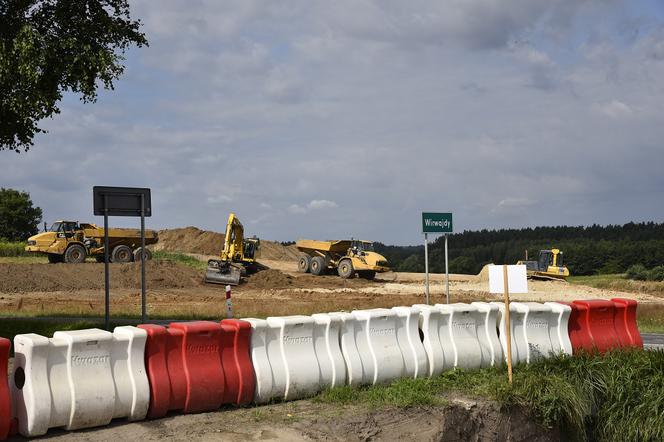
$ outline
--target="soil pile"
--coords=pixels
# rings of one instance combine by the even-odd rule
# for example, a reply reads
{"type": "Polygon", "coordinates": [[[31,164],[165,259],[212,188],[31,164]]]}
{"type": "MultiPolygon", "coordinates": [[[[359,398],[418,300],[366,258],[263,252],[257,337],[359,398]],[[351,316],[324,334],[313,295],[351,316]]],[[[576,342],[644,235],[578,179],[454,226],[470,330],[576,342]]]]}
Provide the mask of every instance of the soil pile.
{"type": "MultiPolygon", "coordinates": [[[[174,252],[190,253],[201,255],[219,255],[223,247],[225,234],[211,231],[205,231],[191,226],[186,228],[168,229],[159,231],[159,242],[153,246],[153,250],[162,250],[174,252]]],[[[279,261],[296,261],[299,253],[294,245],[285,246],[278,242],[261,240],[257,256],[258,259],[263,259],[279,261]]]]}
{"type": "Polygon", "coordinates": [[[295,278],[278,270],[270,269],[265,269],[247,277],[247,282],[246,284],[252,288],[262,289],[283,288],[293,287],[295,278]]]}
{"type": "MultiPolygon", "coordinates": [[[[104,265],[97,263],[85,263],[83,264],[6,264],[0,265],[0,293],[20,293],[50,291],[73,291],[89,289],[104,289],[104,265]]],[[[146,284],[149,289],[166,289],[196,287],[202,285],[202,275],[195,269],[170,262],[163,262],[147,261],[146,266],[146,284]]],[[[110,276],[111,288],[140,288],[140,263],[110,264],[110,276]]]]}
{"type": "Polygon", "coordinates": [[[223,247],[224,239],[224,234],[210,231],[204,231],[192,226],[182,228],[162,230],[158,232],[159,236],[159,242],[154,246],[154,250],[162,250],[174,252],[193,253],[204,255],[218,255],[223,247]]]}

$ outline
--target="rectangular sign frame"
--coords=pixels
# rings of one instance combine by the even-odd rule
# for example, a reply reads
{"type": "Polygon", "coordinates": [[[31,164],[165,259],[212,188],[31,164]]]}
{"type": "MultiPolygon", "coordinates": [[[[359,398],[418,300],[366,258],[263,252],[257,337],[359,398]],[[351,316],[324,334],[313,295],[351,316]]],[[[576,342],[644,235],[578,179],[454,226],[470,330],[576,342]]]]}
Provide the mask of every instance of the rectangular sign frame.
{"type": "Polygon", "coordinates": [[[143,216],[147,217],[151,217],[151,192],[149,188],[118,187],[100,186],[93,186],[93,212],[95,216],[126,216],[139,217],[143,216]]]}
{"type": "Polygon", "coordinates": [[[422,233],[453,233],[453,213],[428,212],[422,212],[422,233]]]}

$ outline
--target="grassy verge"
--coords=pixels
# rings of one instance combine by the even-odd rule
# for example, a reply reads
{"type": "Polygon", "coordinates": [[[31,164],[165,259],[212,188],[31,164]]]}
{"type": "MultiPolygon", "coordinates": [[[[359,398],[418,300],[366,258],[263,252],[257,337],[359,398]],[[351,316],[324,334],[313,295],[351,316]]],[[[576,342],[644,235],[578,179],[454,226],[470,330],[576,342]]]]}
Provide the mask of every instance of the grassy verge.
{"type": "Polygon", "coordinates": [[[450,371],[432,379],[401,379],[389,385],[362,388],[342,387],[322,393],[315,400],[329,403],[362,405],[367,407],[429,405],[442,403],[446,393],[454,392],[493,399],[505,407],[520,406],[529,411],[538,422],[547,427],[559,427],[567,439],[616,441],[631,440],[664,440],[664,421],[661,415],[664,405],[664,384],[661,379],[664,368],[664,351],[615,351],[602,356],[588,355],[554,358],[516,367],[513,387],[507,385],[505,369],[461,370],[450,371]]]}
{"type": "Polygon", "coordinates": [[[585,285],[606,290],[613,290],[625,292],[644,293],[664,298],[664,282],[648,281],[639,281],[626,279],[623,274],[613,274],[609,275],[573,276],[568,278],[568,283],[585,285]]]}
{"type": "Polygon", "coordinates": [[[26,242],[12,242],[0,241],[0,257],[10,257],[27,256],[30,254],[25,251],[26,242]]]}
{"type": "Polygon", "coordinates": [[[153,259],[156,261],[166,261],[175,262],[187,266],[191,267],[198,270],[205,270],[207,267],[207,262],[205,262],[185,254],[177,252],[171,252],[160,250],[153,252],[153,259]]]}

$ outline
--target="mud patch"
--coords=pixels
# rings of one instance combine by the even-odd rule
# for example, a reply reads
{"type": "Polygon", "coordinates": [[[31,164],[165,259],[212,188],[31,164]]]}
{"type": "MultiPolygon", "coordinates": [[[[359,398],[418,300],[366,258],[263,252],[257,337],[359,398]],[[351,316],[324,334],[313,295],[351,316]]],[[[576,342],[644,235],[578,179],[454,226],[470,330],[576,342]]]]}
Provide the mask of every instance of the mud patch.
{"type": "MultiPolygon", "coordinates": [[[[83,264],[6,264],[0,265],[0,293],[17,293],[62,291],[67,292],[91,289],[104,289],[104,265],[99,263],[85,263],[83,264]]],[[[146,266],[146,284],[152,289],[170,289],[199,287],[202,283],[202,275],[197,270],[170,262],[147,261],[146,266]]],[[[110,264],[110,276],[111,288],[140,288],[140,263],[110,264]]]]}
{"type": "Polygon", "coordinates": [[[487,401],[456,399],[450,405],[443,407],[388,408],[368,412],[348,413],[332,418],[327,418],[297,426],[306,436],[316,440],[345,441],[420,440],[445,441],[560,441],[561,437],[558,431],[544,428],[532,421],[522,409],[502,410],[494,403],[487,401]]]}

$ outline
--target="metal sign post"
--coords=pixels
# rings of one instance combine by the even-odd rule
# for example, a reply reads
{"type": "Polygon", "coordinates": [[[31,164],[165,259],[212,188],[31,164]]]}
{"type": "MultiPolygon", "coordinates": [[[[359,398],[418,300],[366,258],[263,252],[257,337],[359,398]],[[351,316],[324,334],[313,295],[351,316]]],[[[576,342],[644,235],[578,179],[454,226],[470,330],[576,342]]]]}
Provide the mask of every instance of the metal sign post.
{"type": "Polygon", "coordinates": [[[429,285],[428,254],[428,233],[443,233],[445,236],[445,263],[446,285],[446,302],[449,304],[450,299],[449,294],[449,279],[448,256],[448,233],[453,233],[452,213],[444,213],[422,212],[422,231],[424,235],[425,243],[425,286],[426,304],[430,303],[429,285]]]}
{"type": "Polygon", "coordinates": [[[141,218],[141,311],[142,323],[147,320],[145,281],[145,216],[151,216],[151,192],[149,188],[110,187],[101,186],[93,186],[93,196],[94,216],[104,216],[104,250],[105,272],[105,328],[110,331],[110,279],[109,270],[110,254],[108,216],[132,216],[141,218]]]}

